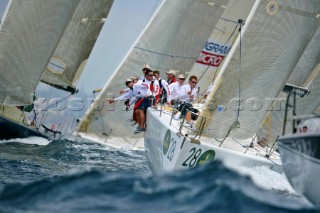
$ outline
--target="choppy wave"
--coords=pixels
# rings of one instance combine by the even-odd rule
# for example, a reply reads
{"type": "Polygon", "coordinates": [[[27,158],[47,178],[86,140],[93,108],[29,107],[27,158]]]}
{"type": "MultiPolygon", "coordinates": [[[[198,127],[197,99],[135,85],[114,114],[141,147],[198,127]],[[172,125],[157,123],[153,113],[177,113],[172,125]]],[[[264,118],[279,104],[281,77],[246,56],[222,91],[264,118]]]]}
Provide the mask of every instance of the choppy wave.
{"type": "Polygon", "coordinates": [[[12,143],[0,144],[0,157],[1,161],[0,174],[0,212],[14,213],[19,212],[131,212],[280,212],[316,212],[320,209],[311,206],[307,201],[293,193],[284,186],[277,186],[273,177],[278,174],[269,173],[262,168],[240,173],[226,167],[221,162],[214,162],[192,169],[170,173],[160,176],[155,176],[150,173],[144,152],[138,151],[116,151],[100,145],[89,143],[79,143],[68,140],[52,141],[46,146],[18,143],[12,143]],[[249,177],[255,173],[259,174],[256,178],[272,179],[263,183],[270,186],[262,187],[249,177]]]}

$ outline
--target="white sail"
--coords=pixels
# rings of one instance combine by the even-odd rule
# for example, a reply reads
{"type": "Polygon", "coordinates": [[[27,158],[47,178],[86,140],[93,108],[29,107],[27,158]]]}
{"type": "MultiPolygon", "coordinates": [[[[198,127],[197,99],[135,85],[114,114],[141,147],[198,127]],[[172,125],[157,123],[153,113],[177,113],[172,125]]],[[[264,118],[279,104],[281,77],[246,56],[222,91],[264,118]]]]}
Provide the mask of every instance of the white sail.
{"type": "Polygon", "coordinates": [[[298,115],[305,114],[310,114],[316,112],[320,104],[320,62],[315,69],[315,70],[317,73],[317,74],[313,80],[312,80],[308,86],[309,90],[310,90],[310,94],[300,99],[298,99],[297,103],[297,107],[296,112],[298,115]]]}
{"type": "MultiPolygon", "coordinates": [[[[300,114],[308,114],[312,112],[319,103],[319,96],[316,94],[318,90],[316,89],[317,85],[314,80],[316,75],[320,68],[320,66],[317,67],[320,61],[320,28],[318,28],[298,62],[292,73],[287,81],[287,83],[303,87],[310,87],[311,94],[298,100],[297,113],[300,114]],[[313,82],[311,88],[308,82],[313,82]],[[308,80],[310,76],[313,79],[308,80]]],[[[275,142],[278,137],[282,134],[284,122],[286,98],[288,94],[280,93],[270,110],[270,112],[261,128],[259,129],[258,133],[258,137],[268,139],[266,140],[272,143],[275,142]]],[[[286,133],[292,132],[292,125],[288,124],[286,126],[287,128],[286,133]]],[[[292,118],[288,117],[289,118],[292,122],[292,118]]],[[[290,123],[289,120],[286,121],[290,123]]]]}
{"type": "Polygon", "coordinates": [[[239,33],[238,28],[237,29],[239,19],[246,19],[250,12],[255,1],[256,0],[244,0],[240,1],[236,0],[230,0],[215,27],[194,65],[189,74],[189,76],[194,75],[198,77],[198,85],[200,85],[199,93],[203,93],[209,85],[215,78],[219,67],[222,64],[223,60],[237,37],[239,33]]]}
{"type": "Polygon", "coordinates": [[[33,94],[48,63],[79,2],[79,0],[71,0],[67,1],[63,0],[26,0],[22,1],[18,0],[11,0],[4,20],[1,26],[0,41],[0,101],[1,105],[24,105],[32,103],[33,99],[33,94]]]}
{"type": "Polygon", "coordinates": [[[80,65],[88,58],[99,34],[101,30],[105,19],[113,3],[113,0],[81,0],[59,43],[50,61],[46,70],[43,75],[41,80],[47,83],[64,87],[69,86],[74,87],[74,76],[80,76],[81,73],[77,73],[77,71],[81,72],[84,69],[79,69],[80,65]]]}
{"type": "Polygon", "coordinates": [[[79,127],[80,131],[106,137],[112,135],[127,138],[141,137],[142,135],[136,136],[132,134],[131,126],[126,120],[132,117],[132,110],[128,113],[123,112],[124,107],[118,104],[115,108],[107,104],[106,100],[114,96],[118,96],[120,89],[124,88],[125,79],[131,76],[142,76],[142,68],[144,64],[149,64],[152,69],[159,70],[164,77],[164,71],[171,69],[180,70],[180,73],[184,73],[190,70],[198,57],[199,53],[220,17],[229,0],[219,1],[193,0],[171,0],[169,1],[163,1],[159,8],[139,39],[113,76],[108,81],[102,92],[99,96],[99,100],[105,105],[97,107],[92,106],[87,112],[79,127]]]}
{"type": "Polygon", "coordinates": [[[238,38],[221,69],[209,98],[210,101],[206,104],[206,108],[202,114],[208,117],[208,124],[207,129],[208,133],[216,138],[223,138],[230,136],[240,139],[250,138],[255,134],[265,118],[272,103],[271,99],[277,97],[296,65],[317,28],[319,24],[319,17],[320,5],[317,0],[309,1],[294,0],[290,1],[263,1],[256,1],[255,7],[251,12],[243,28],[241,38],[238,38]],[[241,105],[239,106],[239,97],[241,105]]]}

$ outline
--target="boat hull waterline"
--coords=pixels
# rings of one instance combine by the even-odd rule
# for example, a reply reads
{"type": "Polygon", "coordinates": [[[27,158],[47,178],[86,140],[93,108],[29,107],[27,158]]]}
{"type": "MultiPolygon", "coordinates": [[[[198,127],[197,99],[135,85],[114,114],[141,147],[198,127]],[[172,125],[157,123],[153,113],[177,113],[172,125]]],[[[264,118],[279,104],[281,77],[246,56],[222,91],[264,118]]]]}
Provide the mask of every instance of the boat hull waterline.
{"type": "Polygon", "coordinates": [[[2,116],[0,116],[0,140],[5,140],[17,138],[37,137],[49,138],[48,137],[48,136],[44,134],[43,134],[37,130],[22,124],[9,119],[2,116]]]}

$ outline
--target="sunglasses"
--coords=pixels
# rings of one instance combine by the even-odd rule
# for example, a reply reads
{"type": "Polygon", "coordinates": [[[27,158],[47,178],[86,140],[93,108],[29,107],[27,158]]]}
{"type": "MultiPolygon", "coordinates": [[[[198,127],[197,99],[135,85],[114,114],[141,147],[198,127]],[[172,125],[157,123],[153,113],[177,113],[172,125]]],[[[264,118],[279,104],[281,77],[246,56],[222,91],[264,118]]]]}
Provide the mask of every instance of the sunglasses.
{"type": "Polygon", "coordinates": [[[179,78],[179,80],[185,80],[185,78],[179,78]]]}
{"type": "Polygon", "coordinates": [[[196,84],[197,84],[197,82],[191,81],[190,80],[191,83],[196,84]]]}
{"type": "Polygon", "coordinates": [[[155,75],[146,75],[151,77],[155,75]]]}

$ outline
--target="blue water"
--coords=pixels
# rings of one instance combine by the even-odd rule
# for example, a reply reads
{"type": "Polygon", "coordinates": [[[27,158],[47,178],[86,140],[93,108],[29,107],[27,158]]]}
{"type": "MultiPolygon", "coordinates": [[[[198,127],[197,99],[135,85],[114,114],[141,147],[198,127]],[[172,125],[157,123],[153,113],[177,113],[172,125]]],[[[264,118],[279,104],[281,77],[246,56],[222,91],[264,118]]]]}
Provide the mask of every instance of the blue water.
{"type": "Polygon", "coordinates": [[[314,207],[304,199],[300,197],[288,189],[282,189],[272,172],[256,170],[260,179],[264,178],[264,182],[272,185],[265,187],[258,184],[248,176],[227,168],[221,162],[214,162],[192,169],[167,174],[160,176],[155,176],[150,172],[144,151],[116,151],[103,146],[86,142],[78,142],[70,140],[64,140],[54,141],[48,144],[35,138],[17,142],[13,141],[7,142],[0,141],[0,213],[31,212],[117,212],[203,212],[320,212],[320,208],[314,207]]]}

